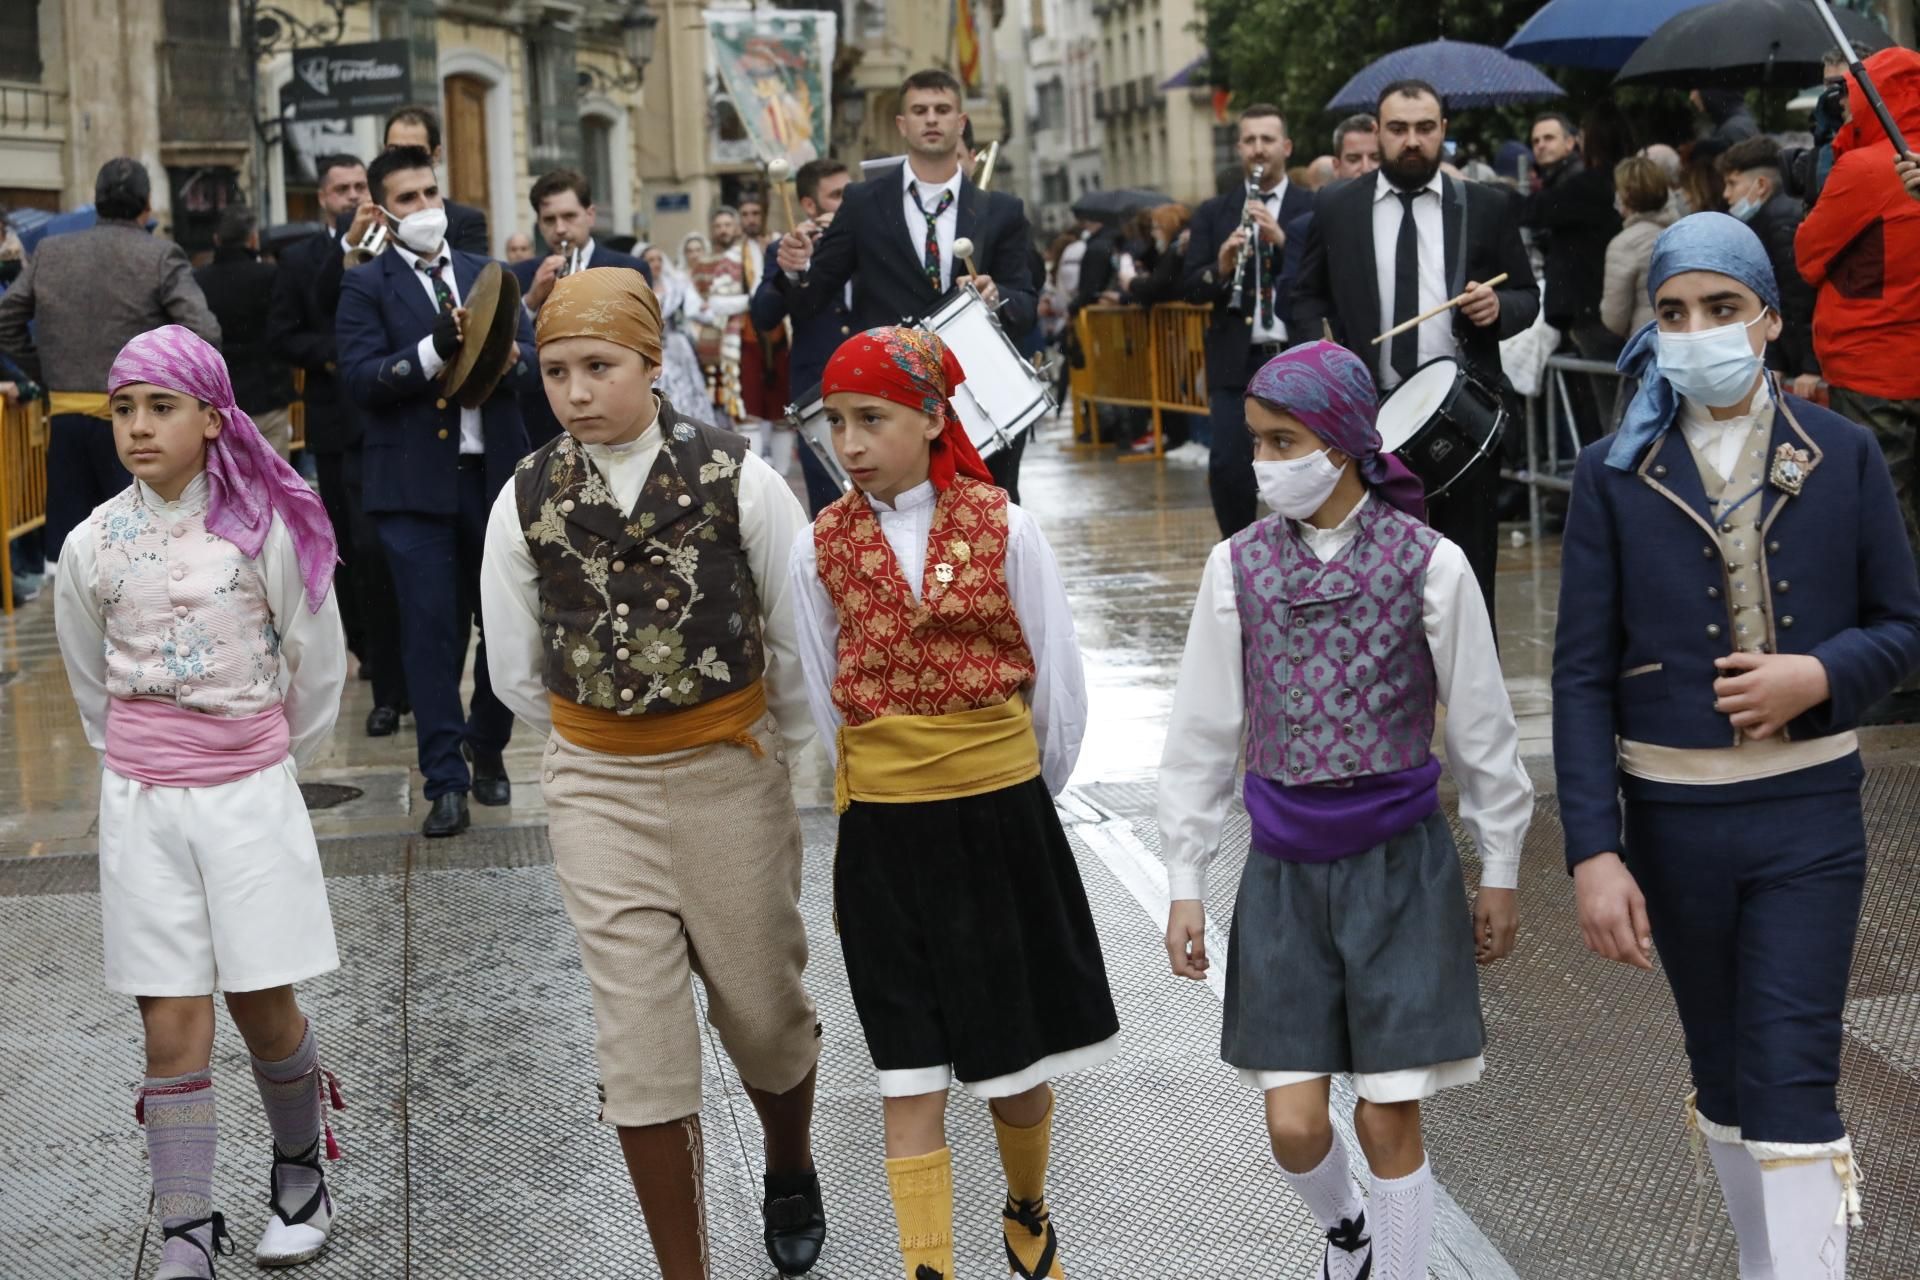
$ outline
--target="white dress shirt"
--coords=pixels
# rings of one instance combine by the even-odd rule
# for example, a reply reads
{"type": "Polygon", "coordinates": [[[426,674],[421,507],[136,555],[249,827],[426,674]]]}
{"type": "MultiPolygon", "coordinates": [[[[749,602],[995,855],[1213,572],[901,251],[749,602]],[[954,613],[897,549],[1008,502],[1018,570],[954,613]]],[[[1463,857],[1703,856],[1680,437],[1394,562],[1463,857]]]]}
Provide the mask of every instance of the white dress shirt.
{"type": "Polygon", "coordinates": [[[900,167],[903,177],[901,198],[916,262],[924,262],[926,215],[915,203],[915,195],[928,214],[938,205],[943,192],[952,192],[953,200],[947,209],[936,218],[935,231],[939,250],[941,269],[940,291],[944,294],[951,285],[954,273],[953,244],[957,236],[958,203],[962,184],[962,173],[957,167],[952,177],[943,184],[930,184],[915,177],[911,163],[903,162],[900,167]]]}
{"type": "MultiPolygon", "coordinates": [[[[1444,177],[1438,171],[1420,191],[1413,205],[1417,240],[1419,293],[1413,312],[1419,315],[1448,301],[1443,208],[1444,200],[1444,177]]],[[[1395,311],[1394,291],[1398,238],[1406,209],[1383,172],[1376,176],[1373,210],[1373,230],[1382,333],[1393,326],[1395,311]]],[[[1425,321],[1417,329],[1417,364],[1457,354],[1452,312],[1444,312],[1425,321]]],[[[1396,386],[1402,379],[1391,363],[1391,340],[1377,347],[1376,368],[1383,392],[1396,386]]]]}
{"type": "MultiPolygon", "coordinates": [[[[1033,518],[1010,503],[1005,573],[1012,605],[1037,671],[1027,695],[1040,752],[1043,779],[1052,795],[1063,791],[1077,761],[1088,718],[1083,666],[1069,603],[1054,554],[1033,518]]],[[[809,535],[794,542],[791,563],[798,642],[812,714],[831,764],[842,719],[832,700],[831,687],[838,670],[839,615],[819,575],[815,542],[809,535]]],[[[868,499],[916,601],[920,600],[937,492],[930,481],[900,494],[894,506],[868,499]]]]}
{"type": "MultiPolygon", "coordinates": [[[[460,409],[461,435],[459,450],[460,455],[480,455],[485,451],[481,409],[460,409]]],[[[439,302],[431,281],[418,267],[427,260],[394,239],[389,245],[402,259],[428,298],[435,316],[439,315],[439,302]]],[[[417,358],[424,375],[430,379],[438,377],[449,363],[436,352],[431,333],[421,339],[417,347],[417,358]]],[[[455,272],[451,268],[450,248],[443,244],[434,262],[435,271],[446,284],[456,307],[464,305],[455,272]]]]}
{"type": "MultiPolygon", "coordinates": [[[[1287,300],[1276,296],[1272,323],[1268,323],[1264,317],[1264,310],[1255,299],[1251,340],[1253,344],[1284,343],[1289,338],[1284,316],[1287,300]]],[[[1262,200],[1278,222],[1289,180],[1284,177],[1271,191],[1255,193],[1255,197],[1262,200]]],[[[1274,293],[1278,278],[1268,279],[1263,271],[1261,282],[1263,292],[1274,293]]],[[[1248,270],[1251,277],[1252,264],[1248,263],[1248,270]]]]}
{"type": "Polygon", "coordinates": [[[1724,481],[1731,480],[1742,452],[1758,427],[1764,436],[1770,431],[1773,413],[1773,403],[1764,389],[1756,393],[1752,408],[1748,413],[1724,420],[1715,419],[1710,409],[1688,397],[1681,397],[1680,423],[1687,443],[1705,457],[1724,481]]]}
{"type": "MultiPolygon", "coordinates": [[[[786,567],[795,538],[807,527],[807,516],[783,478],[755,454],[746,455],[739,476],[740,534],[758,597],[763,630],[767,700],[790,752],[800,750],[812,734],[804,678],[795,646],[793,608],[786,567]]],[[[551,731],[551,715],[544,676],[547,641],[542,629],[537,569],[520,520],[513,482],[504,486],[489,515],[481,579],[481,600],[491,680],[495,694],[519,718],[543,733],[551,731]]],[[[623,510],[632,511],[658,456],[663,438],[657,421],[625,446],[584,445],[587,455],[623,510]]]]}
{"type": "MultiPolygon", "coordinates": [[[[1459,814],[1475,837],[1483,865],[1482,886],[1515,888],[1520,852],[1532,814],[1533,788],[1520,759],[1518,734],[1484,600],[1463,551],[1443,538],[1431,554],[1424,580],[1422,623],[1434,664],[1438,702],[1446,707],[1444,741],[1447,764],[1460,791],[1459,814]]],[[[1158,819],[1172,899],[1203,899],[1205,871],[1219,844],[1245,732],[1242,635],[1229,542],[1220,542],[1207,559],[1181,665],[1159,776],[1158,819]]],[[[1325,530],[1297,523],[1294,528],[1324,563],[1340,555],[1358,533],[1358,506],[1337,528],[1325,530]]]]}
{"type": "MultiPolygon", "coordinates": [[[[330,589],[318,613],[310,610],[293,540],[276,512],[256,564],[279,643],[282,672],[282,702],[290,730],[290,753],[297,767],[306,767],[324,751],[337,718],[346,677],[346,647],[335,593],[330,589]]],[[[110,696],[106,681],[104,613],[94,591],[98,555],[91,519],[71,530],[63,544],[55,587],[57,638],[89,746],[104,754],[110,696]]],[[[205,510],[210,496],[205,472],[195,477],[175,502],[168,503],[142,481],[136,481],[142,500],[162,523],[205,510]]]]}

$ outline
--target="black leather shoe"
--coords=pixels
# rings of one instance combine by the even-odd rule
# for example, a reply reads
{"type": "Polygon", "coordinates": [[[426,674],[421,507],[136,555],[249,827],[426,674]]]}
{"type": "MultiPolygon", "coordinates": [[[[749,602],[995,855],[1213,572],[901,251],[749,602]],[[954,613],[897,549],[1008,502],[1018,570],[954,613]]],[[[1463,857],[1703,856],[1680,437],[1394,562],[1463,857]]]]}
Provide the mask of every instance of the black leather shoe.
{"type": "Polygon", "coordinates": [[[801,1276],[811,1270],[820,1254],[826,1234],[826,1222],[817,1173],[811,1170],[797,1174],[766,1174],[763,1178],[765,1197],[763,1201],[764,1240],[768,1258],[782,1276],[801,1276]]]}
{"type": "Polygon", "coordinates": [[[472,765],[472,799],[477,803],[490,806],[505,806],[511,803],[511,788],[501,756],[473,753],[470,757],[472,765]]]}
{"type": "Polygon", "coordinates": [[[465,831],[471,825],[466,793],[451,792],[434,799],[431,811],[422,828],[423,835],[430,838],[453,836],[465,831]]]}
{"type": "Polygon", "coordinates": [[[365,724],[366,735],[370,737],[382,737],[394,735],[399,728],[400,714],[398,709],[386,706],[376,706],[368,714],[365,724]]]}

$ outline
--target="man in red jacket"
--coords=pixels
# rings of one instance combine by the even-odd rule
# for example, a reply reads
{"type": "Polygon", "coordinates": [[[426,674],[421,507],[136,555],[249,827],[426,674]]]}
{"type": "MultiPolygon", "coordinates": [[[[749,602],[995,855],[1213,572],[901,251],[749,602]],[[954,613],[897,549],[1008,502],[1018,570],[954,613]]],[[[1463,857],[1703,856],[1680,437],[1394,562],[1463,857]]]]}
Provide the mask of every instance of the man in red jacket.
{"type": "MultiPolygon", "coordinates": [[[[1920,361],[1913,358],[1920,349],[1920,202],[1908,196],[1920,191],[1911,163],[1898,155],[1858,84],[1849,80],[1849,119],[1834,140],[1835,161],[1827,183],[1799,229],[1795,243],[1797,269],[1819,291],[1815,314],[1815,349],[1836,411],[1874,430],[1892,473],[1911,545],[1920,556],[1920,361]]],[[[1920,52],[1891,47],[1870,57],[1865,65],[1901,131],[1909,138],[1920,136],[1920,52]]],[[[1909,681],[1897,711],[1920,710],[1920,689],[1909,681]]]]}

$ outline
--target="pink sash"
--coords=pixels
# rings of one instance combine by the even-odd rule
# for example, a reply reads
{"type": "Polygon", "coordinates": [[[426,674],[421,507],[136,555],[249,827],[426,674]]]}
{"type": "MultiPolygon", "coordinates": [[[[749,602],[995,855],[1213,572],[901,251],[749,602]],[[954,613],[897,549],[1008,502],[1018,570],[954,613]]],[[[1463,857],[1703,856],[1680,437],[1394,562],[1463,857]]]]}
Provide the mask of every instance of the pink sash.
{"type": "Polygon", "coordinates": [[[110,700],[106,739],[106,767],[121,776],[150,785],[182,788],[214,786],[232,782],[275,765],[288,756],[291,732],[281,704],[249,717],[224,717],[180,708],[173,703],[143,698],[110,700]]]}

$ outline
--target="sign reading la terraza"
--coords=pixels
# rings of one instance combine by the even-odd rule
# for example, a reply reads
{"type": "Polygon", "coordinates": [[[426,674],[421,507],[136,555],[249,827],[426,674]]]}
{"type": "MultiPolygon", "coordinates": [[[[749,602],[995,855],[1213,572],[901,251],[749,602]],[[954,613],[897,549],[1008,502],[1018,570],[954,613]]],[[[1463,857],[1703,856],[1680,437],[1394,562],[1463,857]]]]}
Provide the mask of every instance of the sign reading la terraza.
{"type": "Polygon", "coordinates": [[[292,60],[294,75],[287,94],[291,117],[296,120],[335,119],[382,114],[413,100],[410,75],[410,46],[404,39],[294,50],[292,60]]]}

